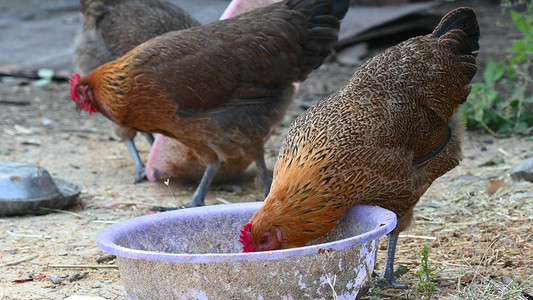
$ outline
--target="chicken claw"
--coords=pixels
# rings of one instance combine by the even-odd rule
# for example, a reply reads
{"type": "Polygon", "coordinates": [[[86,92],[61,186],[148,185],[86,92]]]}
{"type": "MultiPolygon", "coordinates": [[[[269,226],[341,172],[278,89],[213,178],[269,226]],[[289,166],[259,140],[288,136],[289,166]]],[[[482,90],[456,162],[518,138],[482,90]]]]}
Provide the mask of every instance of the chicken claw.
{"type": "Polygon", "coordinates": [[[373,280],[376,287],[390,287],[396,289],[407,289],[408,287],[407,285],[396,282],[395,278],[393,273],[394,259],[398,237],[399,234],[391,234],[388,238],[387,252],[384,269],[378,278],[373,280]]]}

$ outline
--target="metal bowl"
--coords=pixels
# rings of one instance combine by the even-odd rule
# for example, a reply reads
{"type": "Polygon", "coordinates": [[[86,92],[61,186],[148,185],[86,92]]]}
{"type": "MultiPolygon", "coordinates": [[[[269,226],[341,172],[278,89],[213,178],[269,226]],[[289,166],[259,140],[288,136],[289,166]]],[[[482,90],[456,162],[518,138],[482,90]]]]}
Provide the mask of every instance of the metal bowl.
{"type": "Polygon", "coordinates": [[[354,299],[373,270],[378,238],[392,231],[396,225],[395,213],[378,207],[361,205],[349,209],[336,228],[326,236],[305,247],[273,251],[242,253],[242,245],[238,241],[239,231],[262,204],[256,202],[218,205],[186,209],[143,216],[111,225],[99,232],[97,238],[99,248],[117,257],[122,280],[130,299],[332,299],[333,291],[328,281],[332,283],[339,299],[354,299]]]}
{"type": "Polygon", "coordinates": [[[75,202],[81,190],[80,186],[72,182],[63,179],[52,177],[46,170],[39,166],[34,164],[22,162],[0,161],[0,215],[11,215],[22,214],[32,212],[42,208],[47,208],[60,209],[72,204],[75,202]]]}

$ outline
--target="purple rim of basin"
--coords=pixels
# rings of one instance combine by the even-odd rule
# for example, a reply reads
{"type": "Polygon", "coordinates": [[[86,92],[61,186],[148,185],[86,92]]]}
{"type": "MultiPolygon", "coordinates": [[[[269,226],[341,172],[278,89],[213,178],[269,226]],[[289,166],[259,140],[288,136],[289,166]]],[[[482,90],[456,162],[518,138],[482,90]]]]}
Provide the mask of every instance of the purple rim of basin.
{"type": "MultiPolygon", "coordinates": [[[[285,258],[315,255],[326,249],[341,250],[371,241],[390,233],[395,227],[397,223],[396,215],[391,211],[378,207],[358,204],[357,209],[369,210],[366,215],[370,218],[374,217],[382,222],[377,228],[356,236],[326,243],[282,250],[244,253],[217,253],[197,254],[156,252],[127,248],[116,244],[115,240],[120,236],[132,230],[133,228],[153,223],[179,214],[181,218],[188,215],[197,216],[201,210],[205,217],[212,213],[218,213],[226,211],[254,211],[261,206],[263,202],[248,202],[244,203],[225,204],[198,207],[147,215],[126,220],[106,227],[97,234],[97,244],[100,249],[110,254],[125,258],[152,261],[163,261],[177,263],[223,263],[245,261],[276,260],[285,258]]],[[[235,238],[238,238],[236,233],[235,238]]]]}

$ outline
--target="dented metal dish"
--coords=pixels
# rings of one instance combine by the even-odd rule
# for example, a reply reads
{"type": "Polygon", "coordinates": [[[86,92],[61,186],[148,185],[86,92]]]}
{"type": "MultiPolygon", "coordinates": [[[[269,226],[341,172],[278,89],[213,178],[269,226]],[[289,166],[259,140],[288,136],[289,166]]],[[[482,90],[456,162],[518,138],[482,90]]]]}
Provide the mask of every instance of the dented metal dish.
{"type": "Polygon", "coordinates": [[[29,213],[43,208],[62,209],[72,204],[76,201],[81,189],[79,185],[61,178],[53,177],[43,168],[35,164],[22,162],[0,161],[0,215],[13,215],[29,213]]]}

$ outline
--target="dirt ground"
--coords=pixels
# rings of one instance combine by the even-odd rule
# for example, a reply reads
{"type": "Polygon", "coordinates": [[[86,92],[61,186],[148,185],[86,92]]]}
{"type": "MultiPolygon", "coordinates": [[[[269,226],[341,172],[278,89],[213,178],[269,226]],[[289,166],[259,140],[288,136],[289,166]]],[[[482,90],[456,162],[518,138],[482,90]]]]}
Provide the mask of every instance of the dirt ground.
{"type": "MultiPolygon", "coordinates": [[[[146,210],[127,204],[168,205],[176,204],[163,183],[145,182],[133,185],[133,166],[124,145],[117,141],[109,121],[100,115],[77,114],[69,96],[67,83],[56,82],[44,87],[35,87],[28,79],[5,77],[0,80],[0,100],[9,100],[0,104],[0,160],[32,162],[41,165],[53,175],[77,182],[83,187],[79,204],[65,210],[46,214],[0,218],[0,299],[63,299],[72,295],[100,296],[106,299],[126,299],[127,295],[121,283],[118,269],[113,268],[114,261],[100,264],[95,260],[105,254],[96,247],[96,233],[111,223],[147,214],[146,210]],[[20,283],[12,281],[33,277],[43,273],[47,278],[20,283]]],[[[533,299],[533,229],[533,184],[512,182],[509,173],[513,166],[531,155],[531,140],[518,136],[495,138],[479,132],[467,132],[464,144],[464,158],[461,165],[437,180],[422,198],[415,210],[415,223],[400,238],[396,257],[397,263],[410,269],[399,281],[412,287],[405,291],[382,289],[364,297],[376,299],[421,299],[422,295],[413,288],[420,259],[415,254],[428,242],[430,260],[434,266],[435,299],[533,299]],[[501,183],[502,187],[494,191],[490,189],[501,183]]],[[[499,7],[479,1],[457,1],[447,3],[435,11],[443,12],[466,3],[472,5],[478,14],[482,35],[479,62],[481,71],[489,58],[504,59],[511,40],[517,35],[508,28],[497,27],[496,22],[508,22],[507,14],[502,15],[499,7]]],[[[314,102],[346,83],[356,67],[333,62],[321,67],[303,85],[295,100],[289,119],[314,102]]],[[[262,190],[254,184],[255,171],[250,168],[240,179],[224,185],[213,185],[206,198],[208,204],[262,200],[262,190]],[[242,187],[242,193],[228,192],[227,184],[242,187]]],[[[277,131],[266,147],[267,164],[271,170],[287,128],[288,120],[277,131]]],[[[179,205],[188,203],[196,186],[192,183],[170,182],[179,205]]],[[[386,239],[381,239],[377,263],[378,271],[383,267],[386,239]]],[[[137,142],[143,157],[147,156],[150,147],[139,137],[137,142]]]]}

